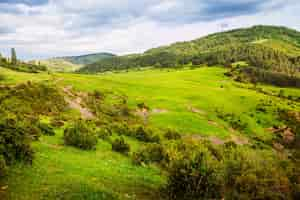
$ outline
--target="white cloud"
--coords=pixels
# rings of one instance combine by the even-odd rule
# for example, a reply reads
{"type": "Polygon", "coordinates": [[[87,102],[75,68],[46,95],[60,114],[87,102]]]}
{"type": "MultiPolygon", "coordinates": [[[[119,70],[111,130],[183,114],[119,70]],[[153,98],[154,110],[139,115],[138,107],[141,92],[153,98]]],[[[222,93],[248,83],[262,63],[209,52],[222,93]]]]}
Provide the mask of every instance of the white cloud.
{"type": "MultiPolygon", "coordinates": [[[[211,4],[207,1],[188,0],[184,1],[174,0],[109,0],[76,0],[50,0],[48,3],[34,6],[25,4],[5,4],[5,10],[0,3],[0,19],[1,23],[0,32],[0,52],[9,52],[9,48],[14,47],[22,58],[30,59],[36,57],[48,57],[64,55],[75,55],[79,54],[106,51],[121,54],[141,52],[150,48],[178,41],[189,40],[211,33],[223,30],[221,24],[228,24],[228,28],[235,28],[259,24],[285,25],[300,30],[299,17],[300,3],[295,0],[285,1],[286,5],[281,7],[282,0],[269,0],[265,3],[259,4],[257,0],[247,0],[242,3],[251,3],[253,8],[247,13],[244,9],[240,13],[237,9],[243,5],[231,0],[224,0],[218,1],[221,7],[211,4]],[[217,11],[225,4],[226,12],[220,13],[205,13],[205,9],[217,11]]],[[[216,2],[216,0],[209,1],[216,2]]]]}

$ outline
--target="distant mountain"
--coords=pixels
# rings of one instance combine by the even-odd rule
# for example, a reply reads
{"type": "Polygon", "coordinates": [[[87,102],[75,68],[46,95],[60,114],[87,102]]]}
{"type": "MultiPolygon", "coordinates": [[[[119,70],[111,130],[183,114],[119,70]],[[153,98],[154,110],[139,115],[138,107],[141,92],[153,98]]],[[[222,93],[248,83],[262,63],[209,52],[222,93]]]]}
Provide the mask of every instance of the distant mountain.
{"type": "Polygon", "coordinates": [[[91,54],[76,56],[62,57],[60,58],[68,61],[74,64],[84,65],[94,63],[103,59],[115,57],[113,56],[117,56],[116,55],[109,53],[94,53],[96,54],[91,54]]]}
{"type": "Polygon", "coordinates": [[[149,66],[160,67],[175,67],[187,65],[229,65],[235,62],[243,61],[253,66],[278,72],[284,72],[288,73],[300,68],[300,32],[285,27],[269,26],[254,26],[249,28],[245,28],[212,34],[189,42],[180,42],[167,46],[151,49],[141,54],[136,54],[124,56],[119,56],[103,59],[92,64],[88,64],[79,70],[79,72],[86,73],[95,73],[110,70],[119,70],[137,67],[145,67],[149,66]]]}
{"type": "Polygon", "coordinates": [[[79,69],[85,65],[94,63],[103,59],[106,59],[114,57],[116,55],[109,53],[94,53],[96,54],[91,54],[76,56],[58,57],[42,60],[36,61],[43,65],[47,66],[49,70],[58,71],[70,72],[75,71],[79,69]]]}

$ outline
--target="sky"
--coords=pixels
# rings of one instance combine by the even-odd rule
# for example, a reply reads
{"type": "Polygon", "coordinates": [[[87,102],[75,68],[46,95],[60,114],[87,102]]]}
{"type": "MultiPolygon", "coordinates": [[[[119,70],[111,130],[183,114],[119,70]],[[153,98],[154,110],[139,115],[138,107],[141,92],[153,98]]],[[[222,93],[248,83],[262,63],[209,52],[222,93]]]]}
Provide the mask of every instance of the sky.
{"type": "Polygon", "coordinates": [[[188,41],[212,33],[237,28],[261,24],[286,26],[300,31],[300,0],[295,0],[0,0],[0,52],[7,57],[12,47],[16,49],[18,57],[25,60],[38,59],[61,56],[77,55],[100,52],[109,52],[121,55],[132,53],[140,53],[151,48],[169,44],[179,41],[188,41]]]}

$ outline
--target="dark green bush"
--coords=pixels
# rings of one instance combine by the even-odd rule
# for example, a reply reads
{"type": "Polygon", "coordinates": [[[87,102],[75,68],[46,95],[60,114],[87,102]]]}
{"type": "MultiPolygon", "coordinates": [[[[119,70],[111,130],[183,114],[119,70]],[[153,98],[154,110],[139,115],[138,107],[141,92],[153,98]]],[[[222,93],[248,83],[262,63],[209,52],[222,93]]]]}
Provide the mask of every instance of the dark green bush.
{"type": "Polygon", "coordinates": [[[164,139],[165,138],[168,140],[176,140],[181,139],[181,135],[177,132],[173,130],[169,129],[168,129],[164,135],[164,139]]]}
{"type": "Polygon", "coordinates": [[[159,143],[160,141],[160,137],[157,135],[153,133],[151,129],[149,129],[145,128],[141,126],[137,128],[135,134],[135,138],[141,141],[146,142],[159,143]]]}
{"type": "Polygon", "coordinates": [[[56,127],[60,127],[64,126],[64,121],[60,119],[53,118],[50,123],[51,126],[56,127]]]}
{"type": "Polygon", "coordinates": [[[0,155],[0,178],[5,176],[7,173],[7,167],[6,162],[3,155],[0,155]]]}
{"type": "Polygon", "coordinates": [[[212,155],[208,151],[203,150],[196,153],[196,154],[175,160],[171,162],[168,171],[169,172],[167,185],[165,189],[168,195],[169,199],[176,200],[188,200],[211,199],[221,199],[223,190],[223,183],[222,176],[219,163],[214,160],[212,155]]]}
{"type": "Polygon", "coordinates": [[[76,122],[69,127],[65,129],[64,134],[64,143],[67,145],[73,146],[81,149],[88,150],[95,149],[96,147],[97,141],[97,137],[95,133],[91,130],[88,127],[85,121],[84,121],[81,120],[76,122]]]}
{"type": "Polygon", "coordinates": [[[254,150],[238,147],[230,150],[226,155],[226,159],[224,160],[225,172],[225,182],[227,189],[226,197],[229,199],[270,199],[274,200],[278,199],[292,199],[292,186],[287,174],[289,170],[290,166],[286,164],[284,168],[279,164],[283,161],[278,160],[271,154],[264,151],[254,150]]]}
{"type": "Polygon", "coordinates": [[[128,154],[128,153],[130,150],[130,145],[126,143],[123,137],[122,137],[115,139],[112,143],[112,150],[120,153],[127,154],[128,154]]]}
{"type": "Polygon", "coordinates": [[[168,159],[168,155],[166,151],[163,146],[164,145],[152,143],[154,144],[148,144],[143,147],[138,151],[133,154],[132,158],[134,163],[137,164],[145,164],[154,163],[152,162],[160,163],[164,161],[166,162],[170,159],[168,159]]]}
{"type": "Polygon", "coordinates": [[[33,158],[33,154],[34,154],[30,144],[32,140],[32,138],[29,134],[27,129],[25,128],[21,122],[17,122],[16,120],[12,119],[4,119],[0,121],[0,155],[2,155],[6,163],[6,164],[10,164],[14,162],[15,161],[23,161],[27,163],[32,163],[33,158]]]}
{"type": "Polygon", "coordinates": [[[96,131],[97,136],[101,139],[105,140],[112,135],[112,132],[109,127],[102,127],[96,131]]]}
{"type": "Polygon", "coordinates": [[[54,136],[55,135],[55,131],[54,131],[53,127],[48,124],[44,123],[39,123],[39,124],[38,126],[41,131],[44,135],[54,136]]]}
{"type": "Polygon", "coordinates": [[[111,128],[112,129],[119,135],[132,136],[134,134],[134,130],[128,126],[128,124],[124,122],[123,123],[121,122],[117,123],[119,122],[115,123],[114,123],[111,128]]]}

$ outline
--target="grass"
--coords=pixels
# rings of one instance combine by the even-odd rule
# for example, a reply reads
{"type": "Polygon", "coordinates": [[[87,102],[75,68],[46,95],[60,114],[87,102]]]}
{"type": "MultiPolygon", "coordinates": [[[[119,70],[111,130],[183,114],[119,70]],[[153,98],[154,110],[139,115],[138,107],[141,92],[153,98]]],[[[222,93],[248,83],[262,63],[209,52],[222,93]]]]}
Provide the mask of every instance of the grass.
{"type": "Polygon", "coordinates": [[[9,176],[5,182],[9,186],[6,192],[6,199],[20,199],[24,200],[41,199],[137,199],[152,199],[155,195],[154,191],[165,181],[159,170],[153,167],[140,167],[133,165],[129,158],[118,153],[111,151],[111,147],[110,143],[100,140],[96,151],[84,151],[63,145],[62,130],[57,130],[56,136],[43,136],[40,141],[34,143],[34,148],[36,152],[36,157],[32,166],[28,166],[21,164],[15,165],[9,172],[14,176],[9,176]]]}
{"type": "MultiPolygon", "coordinates": [[[[281,123],[272,112],[257,112],[256,107],[263,101],[273,101],[272,109],[283,107],[295,110],[300,110],[300,104],[271,95],[264,94],[251,89],[246,89],[252,85],[236,83],[224,76],[226,69],[218,67],[205,67],[192,70],[188,69],[180,70],[163,70],[151,69],[118,73],[109,73],[97,75],[89,75],[58,73],[50,74],[46,73],[32,74],[16,72],[0,68],[0,72],[5,76],[4,84],[16,84],[28,81],[51,81],[60,86],[70,86],[79,91],[91,92],[95,90],[106,91],[112,91],[128,95],[130,107],[135,109],[137,104],[143,102],[153,109],[162,109],[166,112],[150,114],[149,122],[151,126],[162,128],[170,128],[178,130],[181,134],[194,134],[206,136],[215,136],[221,138],[228,138],[234,134],[246,137],[256,136],[266,139],[273,137],[264,129],[281,123]],[[231,129],[230,123],[218,118],[216,109],[226,113],[232,113],[246,123],[247,127],[241,131],[231,129]]],[[[165,183],[165,177],[156,167],[139,167],[132,164],[130,158],[112,151],[110,143],[100,140],[95,151],[83,151],[63,145],[62,130],[58,128],[56,136],[43,136],[40,141],[33,143],[36,154],[33,166],[26,166],[22,164],[18,164],[11,168],[10,174],[2,185],[9,185],[5,191],[0,190],[0,195],[5,195],[4,199],[18,200],[55,199],[155,199],[159,187],[165,183]]],[[[282,89],[286,95],[300,96],[300,90],[291,88],[278,88],[270,86],[258,85],[263,89],[277,94],[282,89]]],[[[127,142],[131,144],[133,151],[139,148],[140,143],[128,137],[125,137],[127,142]]],[[[44,117],[45,122],[50,120],[44,117]]]]}

